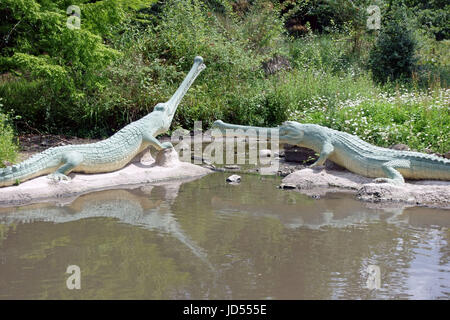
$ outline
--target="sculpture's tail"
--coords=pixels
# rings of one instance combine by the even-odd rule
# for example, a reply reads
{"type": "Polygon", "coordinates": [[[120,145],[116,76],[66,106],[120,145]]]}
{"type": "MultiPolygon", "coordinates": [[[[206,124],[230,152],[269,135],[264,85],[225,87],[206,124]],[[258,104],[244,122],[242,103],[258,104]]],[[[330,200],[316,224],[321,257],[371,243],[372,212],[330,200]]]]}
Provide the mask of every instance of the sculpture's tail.
{"type": "Polygon", "coordinates": [[[41,153],[37,154],[22,162],[5,168],[0,168],[0,187],[8,186],[13,185],[38,176],[45,174],[53,169],[54,165],[53,161],[49,161],[51,156],[46,151],[57,148],[51,148],[41,153]]]}

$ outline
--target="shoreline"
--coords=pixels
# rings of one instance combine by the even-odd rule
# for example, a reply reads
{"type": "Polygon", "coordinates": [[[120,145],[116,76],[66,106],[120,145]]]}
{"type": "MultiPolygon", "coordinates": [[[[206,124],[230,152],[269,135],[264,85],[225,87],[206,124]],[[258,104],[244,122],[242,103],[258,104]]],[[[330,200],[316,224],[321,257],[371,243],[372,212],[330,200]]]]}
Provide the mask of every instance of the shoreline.
{"type": "MultiPolygon", "coordinates": [[[[403,186],[396,186],[388,184],[371,183],[373,179],[357,175],[327,160],[324,167],[310,169],[306,166],[315,161],[314,152],[307,149],[290,146],[283,146],[276,158],[279,162],[279,169],[270,175],[282,177],[280,188],[293,190],[315,198],[321,197],[336,192],[354,194],[357,199],[367,203],[371,203],[379,207],[406,206],[427,207],[445,209],[450,209],[450,182],[429,180],[409,181],[403,186]]],[[[46,177],[40,177],[24,182],[18,186],[5,187],[0,189],[0,206],[18,206],[38,202],[75,198],[82,194],[108,189],[127,189],[146,184],[156,184],[170,181],[183,180],[201,177],[212,172],[225,172],[233,174],[260,174],[261,166],[231,166],[217,167],[206,161],[199,165],[179,161],[177,156],[176,162],[170,165],[159,168],[157,164],[147,162],[145,165],[136,160],[120,170],[108,173],[96,174],[69,174],[73,179],[69,182],[61,182],[57,185],[50,183],[46,177]],[[29,191],[34,188],[42,191],[29,191]],[[105,181],[97,184],[95,180],[105,181]],[[37,196],[32,194],[37,192],[37,196]]],[[[27,135],[21,137],[21,150],[19,156],[21,162],[36,153],[55,146],[70,144],[80,144],[97,142],[101,139],[83,139],[79,138],[47,135],[27,135]]],[[[170,141],[170,137],[162,136],[160,141],[170,141]]]]}

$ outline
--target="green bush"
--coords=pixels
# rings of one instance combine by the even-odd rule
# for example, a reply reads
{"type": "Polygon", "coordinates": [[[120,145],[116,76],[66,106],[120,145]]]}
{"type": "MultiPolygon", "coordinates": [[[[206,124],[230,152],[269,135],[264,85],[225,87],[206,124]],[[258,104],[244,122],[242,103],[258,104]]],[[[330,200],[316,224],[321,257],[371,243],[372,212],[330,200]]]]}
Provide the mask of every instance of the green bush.
{"type": "Polygon", "coordinates": [[[337,31],[347,31],[348,27],[357,28],[365,27],[366,19],[366,13],[365,9],[372,3],[366,0],[356,0],[352,1],[344,0],[307,0],[305,1],[280,1],[282,4],[282,12],[286,22],[286,26],[291,35],[296,36],[302,36],[307,32],[308,26],[314,31],[321,33],[333,33],[337,31]]]}
{"type": "Polygon", "coordinates": [[[446,40],[438,41],[433,38],[431,38],[422,32],[416,32],[416,37],[418,40],[418,51],[417,49],[418,56],[417,67],[413,74],[413,79],[420,88],[432,88],[438,86],[444,88],[450,84],[450,40],[446,40]]]}
{"type": "Polygon", "coordinates": [[[91,100],[93,93],[102,90],[109,82],[102,72],[121,54],[106,44],[121,30],[122,26],[128,20],[128,13],[152,2],[148,0],[105,0],[93,2],[86,0],[77,2],[81,9],[81,29],[71,29],[66,26],[67,19],[66,8],[73,3],[65,0],[51,1],[27,0],[23,1],[5,0],[0,3],[1,16],[0,31],[1,42],[0,70],[14,75],[11,81],[0,83],[0,91],[4,99],[5,106],[8,110],[13,109],[15,113],[23,116],[22,121],[17,123],[20,130],[28,131],[30,127],[54,133],[81,133],[78,129],[86,118],[83,108],[86,100],[91,100]]]}
{"type": "Polygon", "coordinates": [[[448,22],[450,19],[450,3],[446,0],[430,0],[426,1],[418,0],[404,0],[405,3],[413,13],[417,21],[417,26],[432,34],[435,39],[439,41],[447,39],[450,40],[450,26],[448,22]]]}
{"type": "Polygon", "coordinates": [[[411,76],[416,64],[416,59],[415,55],[416,43],[412,33],[405,24],[396,19],[393,19],[383,24],[382,29],[378,38],[370,53],[369,62],[369,67],[372,72],[373,78],[376,82],[385,83],[388,81],[405,80],[410,80],[411,76]]]}
{"type": "Polygon", "coordinates": [[[2,101],[0,97],[0,167],[4,167],[6,162],[15,162],[17,158],[18,148],[17,140],[14,135],[14,132],[10,124],[10,120],[8,115],[1,112],[2,110],[2,101]]]}

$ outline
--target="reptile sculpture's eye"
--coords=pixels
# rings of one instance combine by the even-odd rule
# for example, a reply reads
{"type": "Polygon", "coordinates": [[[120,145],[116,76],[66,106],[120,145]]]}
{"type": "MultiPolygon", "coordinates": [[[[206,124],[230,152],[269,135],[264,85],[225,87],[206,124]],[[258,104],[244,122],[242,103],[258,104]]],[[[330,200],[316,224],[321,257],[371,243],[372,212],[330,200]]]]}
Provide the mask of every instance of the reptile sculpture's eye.
{"type": "Polygon", "coordinates": [[[164,111],[165,109],[165,105],[161,103],[160,103],[156,105],[154,109],[160,111],[164,111]]]}

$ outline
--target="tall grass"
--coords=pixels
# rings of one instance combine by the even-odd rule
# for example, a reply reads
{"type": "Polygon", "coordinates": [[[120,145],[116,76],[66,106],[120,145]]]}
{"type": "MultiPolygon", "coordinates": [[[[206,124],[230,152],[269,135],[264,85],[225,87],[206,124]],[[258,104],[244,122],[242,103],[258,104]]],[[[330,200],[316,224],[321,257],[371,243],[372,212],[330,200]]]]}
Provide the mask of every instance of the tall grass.
{"type": "Polygon", "coordinates": [[[9,116],[1,112],[2,108],[2,100],[0,97],[0,167],[5,167],[5,161],[10,162],[15,162],[17,156],[18,150],[18,146],[16,138],[15,138],[13,130],[10,124],[9,116]]]}

